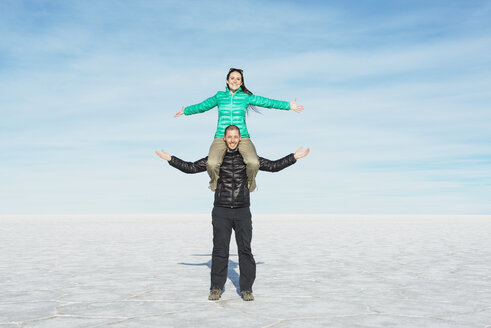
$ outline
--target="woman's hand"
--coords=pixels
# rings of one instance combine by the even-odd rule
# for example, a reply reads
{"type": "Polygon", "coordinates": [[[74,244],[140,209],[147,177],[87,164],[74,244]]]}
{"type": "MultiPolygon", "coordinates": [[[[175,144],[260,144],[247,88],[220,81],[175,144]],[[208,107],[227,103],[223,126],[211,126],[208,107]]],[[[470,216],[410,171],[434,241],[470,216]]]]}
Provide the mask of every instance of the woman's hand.
{"type": "Polygon", "coordinates": [[[296,97],[294,100],[290,102],[290,109],[298,113],[301,113],[299,112],[303,111],[304,107],[302,105],[296,104],[296,97]]]}
{"type": "Polygon", "coordinates": [[[307,150],[302,150],[303,147],[300,147],[294,154],[294,158],[297,160],[308,155],[310,151],[310,148],[305,149],[307,150]]]}
{"type": "Polygon", "coordinates": [[[162,149],[162,153],[160,153],[160,152],[156,150],[155,153],[160,157],[165,160],[170,161],[171,159],[171,155],[166,152],[166,151],[162,149]]]}
{"type": "Polygon", "coordinates": [[[185,109],[184,105],[181,110],[177,112],[174,116],[174,118],[176,118],[180,116],[184,113],[184,107],[185,109]]]}

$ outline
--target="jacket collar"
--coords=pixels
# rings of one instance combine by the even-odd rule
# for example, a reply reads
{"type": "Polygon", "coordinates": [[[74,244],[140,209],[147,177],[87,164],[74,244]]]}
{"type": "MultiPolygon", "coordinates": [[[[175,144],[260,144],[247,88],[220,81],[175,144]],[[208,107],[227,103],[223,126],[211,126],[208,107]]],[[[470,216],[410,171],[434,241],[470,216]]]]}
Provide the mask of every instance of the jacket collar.
{"type": "MultiPolygon", "coordinates": [[[[234,94],[240,92],[242,92],[242,87],[238,87],[240,88],[236,90],[234,94]]],[[[226,90],[227,94],[231,95],[230,94],[230,90],[228,86],[226,86],[226,90]]]]}

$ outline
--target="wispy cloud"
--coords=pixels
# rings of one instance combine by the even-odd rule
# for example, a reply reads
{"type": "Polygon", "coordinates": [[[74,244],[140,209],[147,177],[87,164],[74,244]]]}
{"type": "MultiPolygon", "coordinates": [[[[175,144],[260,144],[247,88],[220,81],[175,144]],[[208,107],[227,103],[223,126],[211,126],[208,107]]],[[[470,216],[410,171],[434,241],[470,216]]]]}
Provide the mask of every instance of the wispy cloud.
{"type": "Polygon", "coordinates": [[[491,24],[485,18],[491,7],[486,1],[467,4],[386,2],[370,8],[356,2],[336,3],[255,2],[231,4],[225,1],[184,3],[171,1],[37,2],[4,1],[0,6],[0,112],[0,150],[2,187],[0,213],[49,213],[180,212],[184,205],[174,195],[195,195],[196,203],[185,211],[208,212],[212,194],[206,189],[207,175],[189,176],[174,171],[153,154],[154,149],[163,148],[190,161],[206,155],[216,124],[216,112],[175,119],[171,117],[181,106],[196,103],[223,89],[226,70],[232,66],[245,68],[247,86],[258,95],[287,100],[295,98],[307,108],[302,114],[269,110],[248,116],[249,129],[260,155],[274,159],[293,151],[299,146],[312,146],[312,154],[288,170],[274,175],[260,174],[260,191],[254,195],[254,209],[260,212],[407,213],[488,213],[491,209],[482,196],[491,194],[489,167],[491,155],[490,70],[491,34],[491,24]]]}

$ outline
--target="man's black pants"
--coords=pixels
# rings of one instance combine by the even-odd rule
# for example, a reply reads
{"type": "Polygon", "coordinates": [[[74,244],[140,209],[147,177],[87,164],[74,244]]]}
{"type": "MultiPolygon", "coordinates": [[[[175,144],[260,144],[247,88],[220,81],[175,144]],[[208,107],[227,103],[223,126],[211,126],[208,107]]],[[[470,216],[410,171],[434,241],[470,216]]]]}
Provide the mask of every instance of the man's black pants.
{"type": "Polygon", "coordinates": [[[239,282],[241,291],[252,291],[252,286],[255,279],[256,271],[256,265],[251,250],[252,228],[251,212],[249,207],[237,208],[226,208],[214,206],[212,213],[213,235],[213,245],[211,276],[211,288],[216,287],[222,289],[226,282],[228,269],[229,247],[231,237],[232,229],[234,229],[237,244],[239,260],[240,276],[239,282]]]}

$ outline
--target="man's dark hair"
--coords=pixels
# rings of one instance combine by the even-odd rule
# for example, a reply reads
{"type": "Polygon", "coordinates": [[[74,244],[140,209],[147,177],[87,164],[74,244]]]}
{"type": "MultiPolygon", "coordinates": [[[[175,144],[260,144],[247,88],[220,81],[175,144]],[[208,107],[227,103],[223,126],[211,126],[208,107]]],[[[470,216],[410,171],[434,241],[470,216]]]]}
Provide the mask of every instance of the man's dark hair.
{"type": "Polygon", "coordinates": [[[237,130],[239,134],[240,137],[241,133],[240,135],[240,129],[235,125],[229,125],[225,130],[224,136],[226,136],[228,131],[231,130],[237,130]]]}

